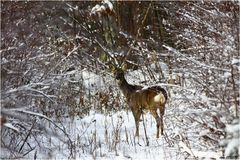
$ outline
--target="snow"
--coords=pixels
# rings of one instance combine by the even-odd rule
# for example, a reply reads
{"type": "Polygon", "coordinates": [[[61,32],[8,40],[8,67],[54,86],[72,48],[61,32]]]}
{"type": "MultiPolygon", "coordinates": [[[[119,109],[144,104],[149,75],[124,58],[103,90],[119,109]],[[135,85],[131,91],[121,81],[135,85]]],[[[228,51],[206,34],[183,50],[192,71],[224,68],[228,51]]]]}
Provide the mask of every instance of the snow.
{"type": "Polygon", "coordinates": [[[131,38],[133,37],[129,34],[123,31],[119,31],[119,34],[123,35],[125,38],[131,38]]]}
{"type": "Polygon", "coordinates": [[[157,85],[156,84],[156,81],[152,81],[154,80],[150,77],[149,78],[149,74],[145,74],[149,72],[148,69],[151,68],[152,74],[153,72],[156,79],[161,79],[160,75],[158,71],[157,66],[160,68],[161,68],[162,73],[164,78],[168,77],[169,73],[169,69],[167,65],[166,64],[162,62],[158,62],[158,63],[151,64],[148,68],[146,67],[142,67],[141,69],[135,70],[125,74],[126,77],[129,82],[130,83],[135,84],[139,84],[144,81],[147,81],[148,83],[147,85],[149,86],[153,84],[157,85]]]}
{"type": "Polygon", "coordinates": [[[240,131],[240,123],[236,124],[238,125],[229,125],[226,127],[226,131],[232,133],[239,131],[240,131]]]}
{"type": "Polygon", "coordinates": [[[102,77],[92,72],[90,72],[85,69],[83,71],[82,69],[80,76],[82,76],[77,78],[81,79],[82,77],[84,84],[83,82],[83,86],[84,86],[86,90],[91,91],[91,93],[95,93],[98,89],[104,87],[105,85],[104,81],[102,77]]]}
{"type": "Polygon", "coordinates": [[[240,63],[240,59],[233,58],[232,61],[232,65],[237,64],[239,64],[240,63]]]}
{"type": "MultiPolygon", "coordinates": [[[[13,50],[17,49],[17,47],[9,47],[5,49],[1,49],[0,52],[0,53],[13,50]]],[[[7,60],[3,61],[1,62],[4,63],[2,62],[7,63],[5,61],[7,60]]],[[[5,59],[4,57],[2,60],[5,59]]]]}
{"type": "Polygon", "coordinates": [[[234,3],[228,4],[220,4],[216,7],[212,7],[212,3],[207,3],[206,8],[204,3],[191,3],[191,5],[165,4],[157,4],[150,8],[157,17],[159,12],[163,26],[151,21],[144,22],[145,18],[152,15],[141,13],[131,13],[137,22],[132,28],[145,33],[135,37],[128,30],[128,28],[115,24],[116,17],[122,19],[121,8],[125,10],[126,5],[108,0],[103,0],[97,2],[81,4],[69,2],[53,6],[52,11],[47,8],[46,12],[36,10],[30,6],[30,16],[26,19],[20,11],[21,6],[14,9],[14,5],[6,4],[10,11],[16,9],[17,14],[6,14],[2,40],[5,46],[1,49],[3,69],[7,71],[3,75],[2,106],[1,114],[6,116],[7,122],[1,125],[1,146],[5,147],[1,155],[2,159],[22,157],[26,159],[184,159],[213,158],[218,159],[222,156],[230,157],[236,152],[239,156],[240,148],[239,134],[240,128],[239,119],[235,124],[227,125],[237,116],[239,96],[237,92],[240,84],[239,76],[240,62],[236,45],[234,3]],[[109,62],[101,59],[104,51],[115,65],[122,66],[117,60],[123,59],[132,64],[138,66],[139,70],[129,71],[126,75],[127,81],[133,84],[147,85],[143,89],[156,85],[164,86],[169,94],[164,120],[165,127],[164,134],[156,140],[156,121],[148,112],[144,113],[140,126],[140,136],[135,138],[135,124],[133,116],[126,103],[126,99],[121,97],[108,68],[109,62]],[[110,45],[103,45],[108,36],[99,36],[98,31],[106,32],[109,28],[111,32],[120,31],[112,36],[114,45],[121,41],[121,36],[125,38],[126,46],[120,44],[117,48],[110,45]],[[168,39],[160,42],[157,32],[159,27],[163,32],[162,36],[168,37],[174,48],[167,45],[168,39]],[[108,97],[104,101],[104,105],[100,104],[101,97],[108,97]],[[59,15],[58,11],[61,7],[65,12],[59,15]],[[73,27],[77,29],[77,34],[70,31],[73,27]],[[48,16],[44,20],[40,26],[41,18],[48,16]],[[62,44],[55,43],[55,39],[58,42],[70,42],[62,44]],[[168,85],[168,79],[175,81],[168,85]],[[129,57],[130,50],[135,55],[129,57]],[[174,15],[180,15],[179,18],[174,19],[174,15]],[[115,4],[119,8],[114,12],[115,4]],[[56,37],[55,32],[62,33],[56,37]],[[165,13],[171,17],[166,19],[165,13]],[[174,83],[179,79],[180,84],[174,83]],[[9,15],[13,19],[9,22],[9,15]],[[74,42],[75,38],[81,42],[74,42]],[[220,146],[221,140],[225,144],[220,146]],[[147,135],[144,131],[146,125],[147,135]],[[72,26],[75,20],[76,25],[72,26]]]}
{"type": "Polygon", "coordinates": [[[16,131],[17,132],[19,132],[19,129],[15,127],[10,123],[4,123],[3,125],[6,127],[16,131]]]}
{"type": "Polygon", "coordinates": [[[109,0],[105,0],[103,1],[106,5],[107,3],[108,8],[111,10],[113,10],[113,5],[109,0]]]}
{"type": "MultiPolygon", "coordinates": [[[[149,139],[150,145],[146,147],[146,141],[143,126],[140,122],[140,137],[134,137],[135,128],[134,119],[131,112],[124,111],[120,111],[115,113],[109,114],[102,114],[91,111],[89,115],[81,119],[76,117],[73,119],[65,119],[64,125],[71,138],[73,143],[76,145],[75,154],[75,159],[91,159],[94,157],[98,159],[114,159],[118,160],[127,159],[137,159],[141,160],[150,159],[171,159],[175,157],[181,158],[177,153],[177,149],[173,147],[169,147],[162,135],[159,139],[155,139],[156,130],[154,118],[148,113],[144,113],[144,117],[147,133],[149,139]]],[[[45,145],[44,147],[37,150],[37,159],[43,159],[55,156],[53,157],[56,159],[67,159],[69,155],[68,150],[66,144],[64,144],[55,137],[51,137],[51,142],[44,137],[40,138],[41,144],[45,145]]],[[[32,158],[34,153],[27,155],[29,156],[25,158],[32,158]]],[[[31,144],[35,144],[34,138],[31,139],[31,144]]]]}
{"type": "Polygon", "coordinates": [[[212,152],[208,151],[204,152],[205,151],[199,151],[191,149],[185,144],[185,143],[181,142],[179,144],[181,148],[182,146],[183,151],[187,152],[188,153],[194,157],[196,158],[200,158],[213,159],[220,159],[221,155],[221,152],[212,152]]]}
{"type": "Polygon", "coordinates": [[[100,15],[108,9],[111,11],[113,10],[113,4],[108,0],[104,0],[103,2],[102,0],[102,5],[96,4],[91,10],[91,15],[95,15],[98,14],[98,16],[102,16],[100,15]]]}
{"type": "Polygon", "coordinates": [[[233,138],[228,144],[225,151],[225,156],[230,156],[230,155],[235,149],[235,147],[238,151],[239,154],[240,150],[240,144],[239,137],[235,138],[233,138]]]}
{"type": "Polygon", "coordinates": [[[225,156],[229,156],[233,153],[236,148],[237,151],[239,155],[240,151],[240,142],[239,138],[240,134],[240,118],[237,122],[236,120],[236,124],[228,125],[227,124],[226,131],[228,134],[232,134],[234,136],[229,140],[227,142],[227,146],[225,150],[225,156]]]}
{"type": "Polygon", "coordinates": [[[175,54],[181,56],[194,63],[198,65],[199,66],[206,68],[209,68],[210,69],[223,71],[230,72],[230,70],[225,68],[220,68],[212,65],[208,65],[199,61],[198,61],[192,57],[187,57],[187,56],[183,54],[179,51],[169,46],[165,45],[163,45],[163,47],[170,51],[171,51],[175,54]]]}

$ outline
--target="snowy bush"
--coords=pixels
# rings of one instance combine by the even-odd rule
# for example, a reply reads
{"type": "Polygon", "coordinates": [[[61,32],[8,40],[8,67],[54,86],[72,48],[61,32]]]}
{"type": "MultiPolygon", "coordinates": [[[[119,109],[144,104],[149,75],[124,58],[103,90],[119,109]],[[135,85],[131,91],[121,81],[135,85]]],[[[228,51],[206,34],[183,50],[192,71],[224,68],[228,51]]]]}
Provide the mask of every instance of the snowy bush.
{"type": "Polygon", "coordinates": [[[7,1],[1,2],[1,152],[1,158],[6,159],[39,159],[90,159],[130,159],[151,159],[222,158],[239,158],[239,112],[240,65],[239,60],[239,1],[134,1],[113,1],[105,0],[99,1],[24,2],[13,2],[7,1]],[[124,62],[127,66],[126,78],[130,83],[147,86],[160,85],[168,90],[169,99],[166,109],[164,121],[166,127],[164,135],[159,139],[154,139],[155,123],[149,113],[144,113],[140,126],[140,138],[134,137],[134,120],[125,100],[117,87],[112,74],[112,64],[120,64],[124,62]],[[143,124],[148,132],[144,133],[143,124]],[[150,145],[146,145],[148,140],[150,145]]]}
{"type": "Polygon", "coordinates": [[[222,141],[222,144],[225,148],[224,156],[227,158],[235,158],[235,159],[239,158],[240,152],[240,139],[239,141],[240,135],[240,121],[239,119],[235,119],[232,124],[228,125],[227,124],[226,131],[227,136],[226,136],[225,140],[222,141]]]}

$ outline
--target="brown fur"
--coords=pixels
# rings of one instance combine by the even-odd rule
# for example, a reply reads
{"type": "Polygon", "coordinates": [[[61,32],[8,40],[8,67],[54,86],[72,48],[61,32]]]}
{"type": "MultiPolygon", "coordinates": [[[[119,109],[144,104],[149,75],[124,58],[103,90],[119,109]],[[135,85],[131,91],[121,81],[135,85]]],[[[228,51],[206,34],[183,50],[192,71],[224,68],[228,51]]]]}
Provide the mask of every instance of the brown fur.
{"type": "Polygon", "coordinates": [[[118,82],[119,87],[123,93],[127,100],[127,102],[129,106],[130,107],[134,117],[136,126],[136,136],[139,136],[139,126],[140,118],[142,111],[142,110],[146,110],[150,111],[150,112],[155,119],[157,124],[157,132],[156,137],[159,138],[159,128],[161,124],[161,134],[163,134],[163,118],[165,109],[165,105],[167,100],[167,93],[164,89],[159,86],[154,86],[147,88],[143,88],[142,86],[134,85],[129,84],[126,80],[124,76],[124,72],[123,71],[119,71],[115,73],[115,77],[118,82]],[[158,108],[160,111],[160,118],[157,112],[158,108]],[[160,96],[155,98],[154,99],[155,96],[160,96]]]}

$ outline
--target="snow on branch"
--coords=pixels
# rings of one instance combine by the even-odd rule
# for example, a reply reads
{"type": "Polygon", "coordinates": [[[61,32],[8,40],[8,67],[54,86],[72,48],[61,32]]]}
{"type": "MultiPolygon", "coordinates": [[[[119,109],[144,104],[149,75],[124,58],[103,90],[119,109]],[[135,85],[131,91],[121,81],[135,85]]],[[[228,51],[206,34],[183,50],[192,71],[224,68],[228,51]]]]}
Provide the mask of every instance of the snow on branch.
{"type": "Polygon", "coordinates": [[[5,49],[1,49],[0,51],[0,54],[3,52],[9,51],[17,49],[17,47],[9,47],[5,49]]]}
{"type": "Polygon", "coordinates": [[[179,51],[169,46],[165,45],[163,45],[163,47],[170,51],[171,51],[175,54],[182,57],[187,58],[185,59],[189,60],[194,63],[202,67],[207,68],[218,70],[220,71],[231,72],[231,70],[217,67],[213,66],[207,65],[198,61],[191,57],[188,57],[179,51]]]}
{"type": "Polygon", "coordinates": [[[5,92],[7,93],[4,94],[11,94],[16,92],[25,91],[29,91],[37,93],[41,95],[54,103],[57,103],[51,98],[56,98],[56,96],[54,95],[48,95],[41,91],[33,88],[29,85],[23,85],[25,86],[21,86],[17,88],[11,89],[5,92]]]}
{"type": "Polygon", "coordinates": [[[10,123],[5,123],[2,125],[17,132],[19,132],[19,129],[15,127],[10,123]]]}
{"type": "Polygon", "coordinates": [[[239,141],[240,133],[240,119],[238,120],[236,120],[236,124],[227,125],[226,130],[227,133],[229,138],[228,138],[224,141],[221,143],[227,143],[226,150],[225,148],[225,153],[224,153],[226,157],[230,157],[235,154],[237,154],[233,152],[237,152],[238,156],[240,152],[240,139],[239,141]]]}
{"type": "Polygon", "coordinates": [[[98,17],[100,17],[106,15],[112,15],[114,14],[113,5],[109,0],[104,0],[101,5],[98,4],[93,7],[91,11],[90,16],[93,16],[98,15],[98,17]]]}

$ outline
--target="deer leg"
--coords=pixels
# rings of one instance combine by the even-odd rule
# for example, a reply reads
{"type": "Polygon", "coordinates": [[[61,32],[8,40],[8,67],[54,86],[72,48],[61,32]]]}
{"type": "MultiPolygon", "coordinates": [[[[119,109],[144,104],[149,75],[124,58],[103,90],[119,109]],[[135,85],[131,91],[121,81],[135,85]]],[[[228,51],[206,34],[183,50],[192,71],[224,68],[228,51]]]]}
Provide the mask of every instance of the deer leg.
{"type": "Polygon", "coordinates": [[[160,114],[161,118],[160,116],[161,126],[161,134],[163,135],[164,124],[163,123],[163,118],[165,111],[165,106],[161,106],[160,109],[160,114]]]}
{"type": "Polygon", "coordinates": [[[157,110],[152,110],[151,113],[155,119],[156,120],[156,124],[157,130],[156,138],[159,138],[159,132],[160,122],[160,118],[158,114],[157,115],[157,110]]]}
{"type": "Polygon", "coordinates": [[[133,115],[135,120],[136,131],[135,136],[139,136],[139,125],[141,113],[139,110],[132,110],[133,115]]]}

